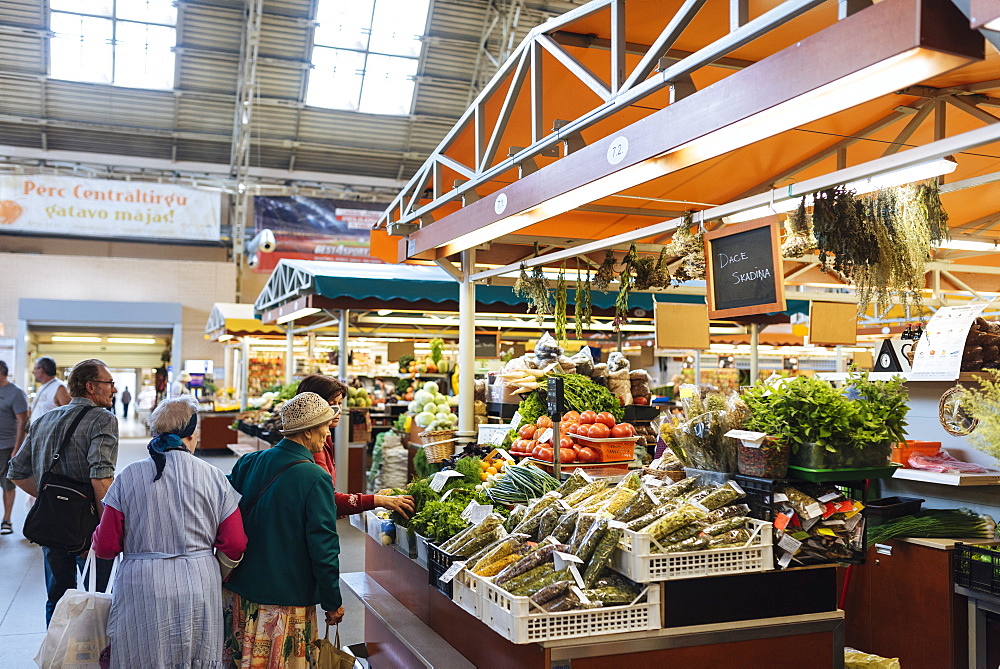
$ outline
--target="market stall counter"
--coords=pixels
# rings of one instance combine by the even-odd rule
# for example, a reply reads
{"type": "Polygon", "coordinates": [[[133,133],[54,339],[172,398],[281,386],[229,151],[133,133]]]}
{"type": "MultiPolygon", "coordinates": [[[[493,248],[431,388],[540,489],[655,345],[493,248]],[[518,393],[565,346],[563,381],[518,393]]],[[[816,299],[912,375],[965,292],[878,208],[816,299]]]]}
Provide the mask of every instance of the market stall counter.
{"type": "Polygon", "coordinates": [[[832,566],[664,582],[649,586],[661,591],[663,619],[671,626],[656,629],[515,644],[427,583],[427,571],[414,560],[370,537],[366,541],[366,574],[344,574],[344,582],[366,605],[366,633],[371,661],[401,667],[438,666],[419,656],[430,649],[412,649],[406,633],[413,620],[397,621],[384,607],[399,605],[476,667],[553,667],[572,662],[573,669],[608,666],[612,662],[633,666],[721,666],[736,663],[741,666],[804,667],[842,667],[844,638],[843,613],[835,608],[835,571],[832,566]],[[390,598],[372,596],[384,590],[390,598]]]}
{"type": "Polygon", "coordinates": [[[240,412],[235,411],[230,412],[203,412],[199,413],[200,439],[197,447],[199,451],[222,452],[228,453],[232,444],[236,444],[238,440],[238,433],[230,428],[240,412]]]}

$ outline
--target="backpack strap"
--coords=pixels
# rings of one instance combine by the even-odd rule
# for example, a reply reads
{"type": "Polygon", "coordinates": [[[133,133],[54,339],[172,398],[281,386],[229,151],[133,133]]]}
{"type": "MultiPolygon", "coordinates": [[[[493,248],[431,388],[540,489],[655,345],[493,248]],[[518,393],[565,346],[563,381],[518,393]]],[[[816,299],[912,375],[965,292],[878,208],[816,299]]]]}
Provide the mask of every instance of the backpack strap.
{"type": "Polygon", "coordinates": [[[97,408],[95,405],[85,406],[85,407],[76,415],[65,434],[59,447],[53,455],[53,459],[45,473],[49,473],[58,461],[61,454],[68,444],[78,426],[86,414],[92,409],[97,408]]]}

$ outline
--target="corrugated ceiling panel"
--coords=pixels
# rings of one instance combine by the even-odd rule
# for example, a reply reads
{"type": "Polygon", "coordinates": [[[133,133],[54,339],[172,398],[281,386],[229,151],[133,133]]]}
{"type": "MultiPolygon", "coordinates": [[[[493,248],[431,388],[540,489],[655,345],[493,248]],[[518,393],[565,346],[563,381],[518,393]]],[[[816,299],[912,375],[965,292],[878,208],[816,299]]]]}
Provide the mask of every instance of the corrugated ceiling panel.
{"type": "Polygon", "coordinates": [[[0,23],[16,25],[23,27],[44,28],[48,25],[45,19],[45,3],[40,0],[3,0],[0,4],[0,23]]]}
{"type": "Polygon", "coordinates": [[[266,0],[263,4],[263,11],[267,14],[279,14],[284,16],[308,18],[310,16],[313,0],[266,0]]]}
{"type": "Polygon", "coordinates": [[[307,58],[306,47],[308,39],[308,27],[305,21],[298,19],[289,19],[273,16],[265,16],[262,20],[260,45],[259,49],[261,56],[273,56],[297,59],[307,58]]]}
{"type": "Polygon", "coordinates": [[[451,41],[445,41],[429,45],[424,58],[424,75],[435,76],[460,77],[466,79],[471,79],[473,68],[476,60],[478,49],[475,42],[460,43],[451,41]]]}
{"type": "Polygon", "coordinates": [[[487,5],[486,0],[436,0],[428,34],[433,36],[479,39],[483,28],[483,23],[487,5]]]}
{"type": "Polygon", "coordinates": [[[382,159],[368,159],[360,158],[356,152],[343,151],[339,152],[326,152],[306,151],[301,149],[297,152],[295,166],[297,170],[312,171],[317,171],[388,178],[396,178],[396,162],[382,159]]]}
{"type": "Polygon", "coordinates": [[[187,53],[181,58],[180,85],[180,90],[199,90],[220,93],[235,94],[238,75],[238,61],[234,59],[205,57],[200,55],[196,56],[187,53]]]}
{"type": "Polygon", "coordinates": [[[349,147],[355,147],[397,152],[403,150],[412,120],[408,117],[378,116],[331,110],[323,110],[309,107],[303,111],[299,132],[300,139],[304,141],[315,141],[349,147]]]}
{"type": "Polygon", "coordinates": [[[9,114],[21,114],[33,117],[40,117],[42,114],[43,82],[37,79],[14,77],[0,77],[0,111],[9,114]]]}
{"type": "Polygon", "coordinates": [[[293,139],[296,131],[296,118],[298,109],[271,105],[254,105],[252,121],[253,129],[252,133],[255,138],[259,136],[279,139],[293,139]]]}
{"type": "Polygon", "coordinates": [[[8,32],[0,32],[0,70],[46,74],[45,39],[34,35],[14,34],[8,32]]]}
{"type": "Polygon", "coordinates": [[[158,138],[138,133],[125,134],[56,129],[49,129],[47,134],[48,138],[48,149],[53,150],[65,150],[141,156],[170,159],[172,142],[169,138],[158,138]]]}
{"type": "Polygon", "coordinates": [[[50,117],[66,120],[75,120],[133,127],[172,129],[174,112],[174,96],[171,92],[130,89],[105,85],[48,80],[47,110],[50,117]]]}
{"type": "Polygon", "coordinates": [[[203,131],[231,136],[234,119],[234,100],[227,100],[202,98],[195,94],[190,95],[183,95],[178,98],[177,121],[177,129],[203,131]]]}
{"type": "Polygon", "coordinates": [[[301,82],[303,74],[302,70],[270,65],[258,64],[257,71],[257,83],[258,93],[263,96],[283,98],[293,100],[299,100],[301,82]]]}
{"type": "Polygon", "coordinates": [[[288,169],[292,153],[292,149],[287,149],[254,143],[251,148],[250,165],[253,167],[260,167],[278,169],[288,169]]]}
{"type": "Polygon", "coordinates": [[[220,142],[203,142],[188,140],[179,140],[177,144],[177,161],[184,161],[203,162],[229,164],[230,156],[230,144],[220,142]]]}
{"type": "Polygon", "coordinates": [[[245,25],[242,12],[237,10],[185,3],[180,35],[183,45],[233,51],[239,53],[245,25]]]}
{"type": "MultiPolygon", "coordinates": [[[[0,123],[0,144],[5,144],[14,146],[31,147],[41,147],[42,141],[41,137],[42,133],[42,129],[38,126],[18,124],[0,123]]],[[[2,149],[0,149],[0,154],[2,154],[2,149]]]]}

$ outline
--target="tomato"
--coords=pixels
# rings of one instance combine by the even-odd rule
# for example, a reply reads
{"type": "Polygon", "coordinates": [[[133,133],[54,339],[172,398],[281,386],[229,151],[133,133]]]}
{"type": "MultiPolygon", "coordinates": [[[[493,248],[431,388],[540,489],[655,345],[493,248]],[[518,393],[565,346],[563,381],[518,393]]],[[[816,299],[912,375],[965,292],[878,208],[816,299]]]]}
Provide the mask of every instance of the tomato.
{"type": "Polygon", "coordinates": [[[568,411],[563,416],[563,422],[578,422],[580,418],[580,413],[576,411],[568,411]]]}
{"type": "Polygon", "coordinates": [[[584,447],[577,450],[576,455],[576,460],[581,463],[588,463],[599,462],[601,459],[601,455],[596,449],[589,447],[584,447]]]}
{"type": "Polygon", "coordinates": [[[589,428],[588,436],[592,439],[599,439],[608,438],[610,435],[610,429],[605,423],[595,423],[589,428]]]}
{"type": "Polygon", "coordinates": [[[566,429],[567,434],[577,434],[581,426],[577,423],[571,423],[566,429]]]}
{"type": "Polygon", "coordinates": [[[561,449],[574,448],[574,443],[573,439],[567,436],[560,437],[559,444],[561,449]]]}
{"type": "Polygon", "coordinates": [[[596,415],[595,423],[601,423],[605,425],[610,428],[615,426],[616,422],[614,415],[609,412],[601,412],[596,415]]]}
{"type": "Polygon", "coordinates": [[[536,420],[536,425],[540,428],[549,428],[553,426],[553,422],[551,418],[547,416],[541,416],[536,420]]]}
{"type": "Polygon", "coordinates": [[[536,426],[532,424],[527,424],[520,427],[519,432],[519,436],[523,439],[532,439],[536,431],[536,426]]]}
{"type": "Polygon", "coordinates": [[[645,396],[640,396],[633,398],[633,403],[636,405],[646,405],[649,403],[649,399],[645,396]]]}
{"type": "Polygon", "coordinates": [[[613,438],[625,438],[633,436],[632,427],[629,423],[622,423],[611,428],[610,436],[613,438]]]}
{"type": "Polygon", "coordinates": [[[534,440],[528,440],[523,444],[522,449],[523,452],[533,452],[536,447],[538,446],[538,442],[534,440]]]}
{"type": "Polygon", "coordinates": [[[543,447],[538,449],[537,458],[548,462],[552,462],[554,457],[552,448],[543,447]]]}
{"type": "Polygon", "coordinates": [[[585,425],[594,423],[596,421],[597,413],[591,410],[587,410],[580,414],[580,423],[585,425]]]}
{"type": "Polygon", "coordinates": [[[560,463],[566,464],[576,462],[576,452],[571,448],[565,449],[561,448],[559,453],[560,463]]]}

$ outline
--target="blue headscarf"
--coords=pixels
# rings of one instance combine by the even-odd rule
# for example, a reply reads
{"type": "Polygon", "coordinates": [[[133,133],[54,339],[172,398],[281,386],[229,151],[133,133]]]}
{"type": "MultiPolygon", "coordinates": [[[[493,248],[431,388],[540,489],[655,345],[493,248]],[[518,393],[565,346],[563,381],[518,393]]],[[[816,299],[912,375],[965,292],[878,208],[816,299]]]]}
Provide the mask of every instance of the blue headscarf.
{"type": "Polygon", "coordinates": [[[193,412],[188,424],[182,429],[157,434],[148,444],[147,449],[156,467],[156,475],[153,480],[154,482],[160,479],[166,463],[166,452],[172,450],[188,451],[180,439],[190,437],[194,432],[197,426],[198,417],[197,412],[193,412]]]}

